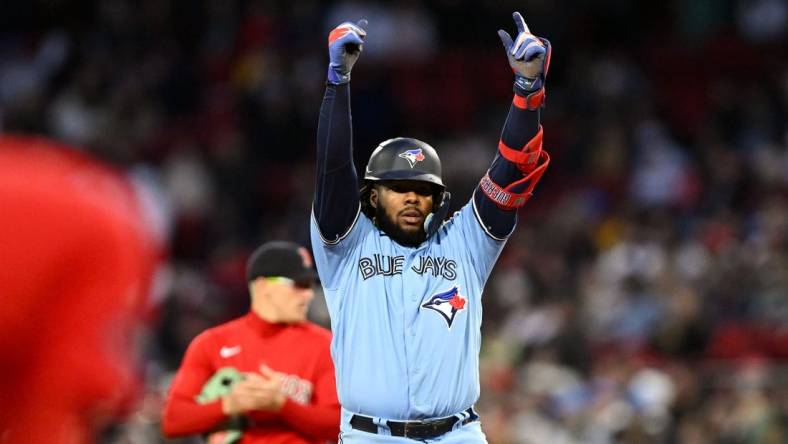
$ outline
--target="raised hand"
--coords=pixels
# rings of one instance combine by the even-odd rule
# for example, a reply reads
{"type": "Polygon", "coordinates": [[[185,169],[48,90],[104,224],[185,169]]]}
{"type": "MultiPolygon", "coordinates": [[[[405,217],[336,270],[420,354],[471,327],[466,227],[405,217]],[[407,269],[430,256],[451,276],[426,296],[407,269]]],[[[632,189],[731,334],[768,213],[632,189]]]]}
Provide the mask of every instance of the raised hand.
{"type": "Polygon", "coordinates": [[[522,16],[519,12],[514,12],[513,17],[519,33],[514,40],[505,30],[499,30],[498,34],[504,46],[511,67],[515,74],[515,86],[524,96],[543,88],[549,64],[551,48],[548,40],[534,36],[530,31],[522,16]]]}
{"type": "Polygon", "coordinates": [[[363,49],[363,42],[366,35],[365,27],[367,26],[367,20],[361,19],[357,23],[345,22],[333,29],[328,36],[328,43],[330,63],[328,69],[328,82],[335,84],[349,83],[351,70],[363,49]]]}

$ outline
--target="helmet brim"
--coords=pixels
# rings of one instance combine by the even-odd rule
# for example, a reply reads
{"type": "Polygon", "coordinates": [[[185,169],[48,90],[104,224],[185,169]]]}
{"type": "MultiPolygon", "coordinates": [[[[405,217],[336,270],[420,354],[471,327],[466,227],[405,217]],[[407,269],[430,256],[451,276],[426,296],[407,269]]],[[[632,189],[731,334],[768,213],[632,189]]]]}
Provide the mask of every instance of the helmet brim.
{"type": "Polygon", "coordinates": [[[380,173],[381,174],[367,174],[363,179],[375,182],[376,181],[386,181],[407,180],[427,182],[445,189],[445,186],[442,182],[441,178],[434,174],[416,170],[393,170],[380,173]]]}

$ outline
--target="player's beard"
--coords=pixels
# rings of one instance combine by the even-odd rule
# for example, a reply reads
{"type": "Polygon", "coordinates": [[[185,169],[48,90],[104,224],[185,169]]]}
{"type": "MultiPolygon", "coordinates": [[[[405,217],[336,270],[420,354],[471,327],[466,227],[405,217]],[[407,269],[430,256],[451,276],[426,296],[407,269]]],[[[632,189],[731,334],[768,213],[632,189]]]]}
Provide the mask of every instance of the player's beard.
{"type": "Polygon", "coordinates": [[[422,225],[416,230],[411,231],[402,229],[392,218],[387,215],[386,208],[379,201],[375,211],[375,220],[379,228],[393,240],[399,244],[408,247],[418,247],[426,238],[426,233],[422,225]]]}

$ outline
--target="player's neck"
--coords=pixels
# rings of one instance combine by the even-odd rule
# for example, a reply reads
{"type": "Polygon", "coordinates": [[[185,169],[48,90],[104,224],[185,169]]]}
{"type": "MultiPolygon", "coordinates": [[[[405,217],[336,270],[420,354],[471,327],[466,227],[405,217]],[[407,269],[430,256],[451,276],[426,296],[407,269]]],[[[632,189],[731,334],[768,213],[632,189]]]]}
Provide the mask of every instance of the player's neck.
{"type": "Polygon", "coordinates": [[[287,324],[278,323],[274,323],[264,320],[260,316],[253,312],[249,312],[246,317],[247,324],[252,328],[252,330],[263,336],[270,336],[276,334],[286,328],[287,324]]]}

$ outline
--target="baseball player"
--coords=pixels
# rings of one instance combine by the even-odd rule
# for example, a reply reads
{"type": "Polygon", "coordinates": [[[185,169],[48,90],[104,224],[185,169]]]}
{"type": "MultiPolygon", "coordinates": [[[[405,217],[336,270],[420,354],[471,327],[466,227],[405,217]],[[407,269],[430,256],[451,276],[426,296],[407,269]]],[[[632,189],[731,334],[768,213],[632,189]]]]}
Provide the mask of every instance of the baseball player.
{"type": "Polygon", "coordinates": [[[514,41],[506,31],[498,31],[514,74],[514,96],[493,163],[483,176],[470,201],[450,219],[444,222],[450,196],[442,183],[440,158],[431,146],[416,139],[400,137],[383,141],[370,156],[362,182],[358,182],[353,164],[349,88],[351,69],[361,53],[366,33],[366,21],[339,24],[328,36],[329,58],[328,79],[319,119],[316,188],[311,227],[313,250],[332,321],[332,350],[342,411],[340,441],[346,443],[377,443],[421,441],[447,443],[486,443],[473,405],[479,396],[478,357],[481,343],[482,289],[497,258],[517,222],[517,209],[526,203],[550,160],[542,145],[542,129],[539,122],[551,44],[531,34],[520,13],[513,14],[518,31],[514,41]]]}
{"type": "Polygon", "coordinates": [[[251,297],[251,311],[244,316],[207,330],[196,337],[189,346],[167,397],[162,423],[164,434],[169,437],[197,434],[206,435],[209,443],[278,443],[297,444],[318,443],[337,439],[339,419],[339,406],[336,394],[334,372],[329,350],[331,335],[329,331],[306,320],[308,305],[314,295],[312,287],[316,278],[311,256],[305,248],[291,242],[277,241],[262,245],[251,255],[247,265],[247,276],[251,297]]]}
{"type": "Polygon", "coordinates": [[[3,135],[0,139],[0,331],[0,353],[3,363],[0,367],[0,443],[91,443],[102,428],[126,413],[141,386],[136,377],[138,364],[131,339],[142,325],[146,298],[159,253],[159,245],[139,195],[125,175],[71,148],[43,138],[3,135]]]}

